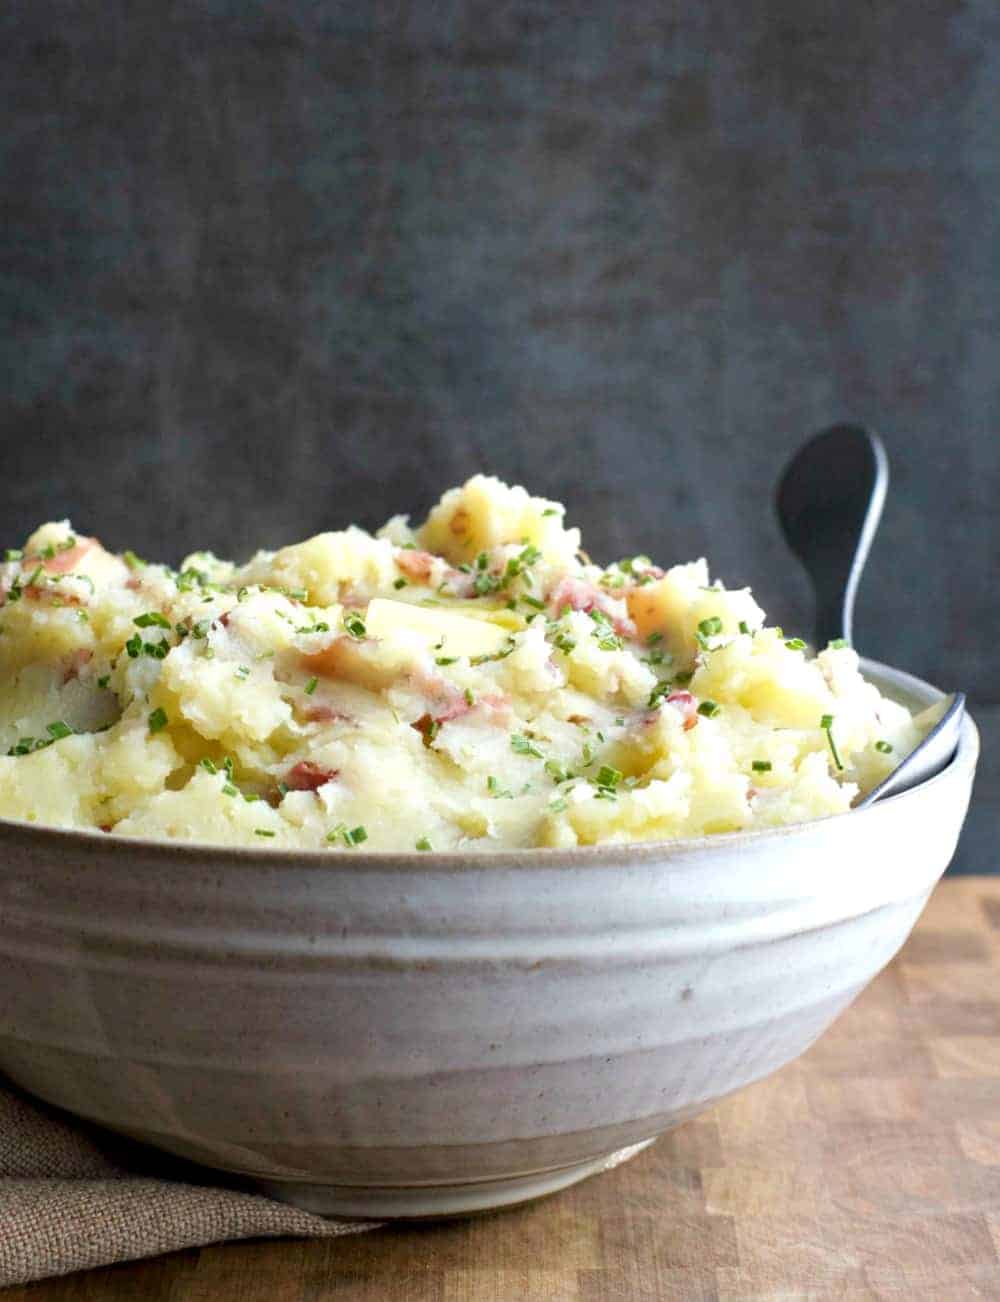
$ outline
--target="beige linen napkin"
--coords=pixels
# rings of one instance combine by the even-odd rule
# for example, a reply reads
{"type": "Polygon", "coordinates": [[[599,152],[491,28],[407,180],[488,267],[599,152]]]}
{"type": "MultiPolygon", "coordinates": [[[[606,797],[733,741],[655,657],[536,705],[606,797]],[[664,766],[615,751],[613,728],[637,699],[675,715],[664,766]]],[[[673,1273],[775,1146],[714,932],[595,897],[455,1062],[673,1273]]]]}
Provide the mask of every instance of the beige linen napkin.
{"type": "Polygon", "coordinates": [[[78,1121],[25,1096],[0,1079],[0,1287],[83,1269],[141,1258],[224,1240],[267,1236],[332,1237],[375,1227],[373,1223],[333,1222],[235,1187],[202,1183],[211,1174],[78,1121]]]}

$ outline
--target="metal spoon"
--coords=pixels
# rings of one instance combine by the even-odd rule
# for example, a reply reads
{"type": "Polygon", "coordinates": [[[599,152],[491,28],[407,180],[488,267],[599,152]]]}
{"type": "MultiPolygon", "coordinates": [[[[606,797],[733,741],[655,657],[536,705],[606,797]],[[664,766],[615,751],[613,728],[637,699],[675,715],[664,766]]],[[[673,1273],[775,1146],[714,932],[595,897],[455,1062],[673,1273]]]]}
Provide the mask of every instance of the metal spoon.
{"type": "MultiPolygon", "coordinates": [[[[888,486],[888,459],[881,439],[861,425],[836,424],[816,435],[799,450],[784,469],[775,495],[778,520],[790,549],[798,556],[811,580],[816,600],[815,634],[818,649],[839,638],[852,642],[853,614],[858,585],[879,522],[888,486]]],[[[934,775],[949,763],[957,748],[965,707],[965,695],[957,692],[941,701],[941,718],[918,746],[877,786],[854,806],[861,809],[884,797],[908,789],[934,775]]]]}
{"type": "Polygon", "coordinates": [[[839,637],[852,642],[853,612],[858,585],[881,515],[889,480],[888,459],[881,440],[862,426],[839,424],[824,430],[805,444],[788,463],[779,481],[776,496],[777,516],[789,547],[799,557],[812,583],[816,600],[815,631],[818,650],[839,637]]]}
{"type": "Polygon", "coordinates": [[[965,693],[953,693],[941,702],[943,713],[934,727],[885,779],[854,804],[854,809],[862,809],[887,796],[899,793],[917,785],[944,769],[951,761],[957,748],[965,707],[965,693]]]}

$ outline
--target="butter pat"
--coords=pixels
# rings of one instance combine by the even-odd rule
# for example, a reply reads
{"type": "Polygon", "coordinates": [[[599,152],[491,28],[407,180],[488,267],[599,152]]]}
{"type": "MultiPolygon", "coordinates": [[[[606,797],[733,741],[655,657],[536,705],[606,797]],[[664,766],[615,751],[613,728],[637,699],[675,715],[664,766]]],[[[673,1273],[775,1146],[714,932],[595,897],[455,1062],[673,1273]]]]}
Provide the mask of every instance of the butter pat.
{"type": "Polygon", "coordinates": [[[417,640],[447,656],[475,656],[496,654],[506,643],[509,636],[508,631],[491,623],[440,609],[416,606],[405,602],[376,598],[370,602],[365,620],[367,635],[387,642],[404,636],[409,641],[417,640]]]}

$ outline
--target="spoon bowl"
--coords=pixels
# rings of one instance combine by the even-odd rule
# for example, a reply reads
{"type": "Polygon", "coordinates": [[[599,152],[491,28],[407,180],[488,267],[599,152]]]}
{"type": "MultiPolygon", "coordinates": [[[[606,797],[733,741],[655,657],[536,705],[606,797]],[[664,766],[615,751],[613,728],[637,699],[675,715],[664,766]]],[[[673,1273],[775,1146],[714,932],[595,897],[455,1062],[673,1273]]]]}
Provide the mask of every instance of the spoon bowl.
{"type": "Polygon", "coordinates": [[[965,693],[953,693],[942,701],[940,718],[931,730],[885,779],[857,802],[854,808],[862,809],[889,795],[894,795],[918,785],[944,769],[951,761],[958,746],[965,710],[965,693]]]}

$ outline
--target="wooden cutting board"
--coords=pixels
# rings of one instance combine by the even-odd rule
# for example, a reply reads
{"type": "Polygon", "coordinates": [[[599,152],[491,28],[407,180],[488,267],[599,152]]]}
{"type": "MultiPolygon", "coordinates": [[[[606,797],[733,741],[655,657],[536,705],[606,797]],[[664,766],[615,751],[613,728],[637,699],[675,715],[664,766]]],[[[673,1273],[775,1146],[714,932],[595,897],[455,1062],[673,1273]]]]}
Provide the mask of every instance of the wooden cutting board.
{"type": "Polygon", "coordinates": [[[231,1244],[9,1290],[2,1302],[125,1302],[317,1302],[319,1298],[371,1302],[695,1302],[705,1299],[896,1299],[958,1302],[962,1299],[1000,1299],[1000,880],[972,877],[943,882],[901,956],[803,1059],[669,1135],[630,1164],[527,1208],[449,1224],[382,1230],[348,1239],[231,1244]]]}

